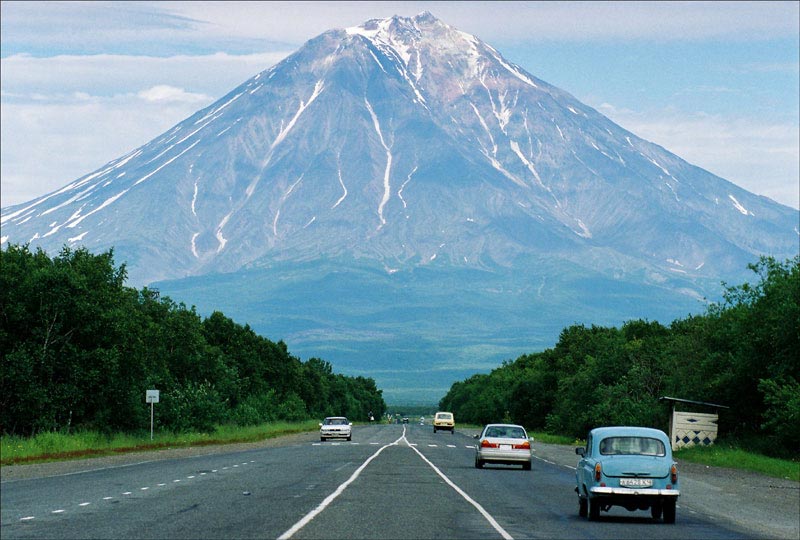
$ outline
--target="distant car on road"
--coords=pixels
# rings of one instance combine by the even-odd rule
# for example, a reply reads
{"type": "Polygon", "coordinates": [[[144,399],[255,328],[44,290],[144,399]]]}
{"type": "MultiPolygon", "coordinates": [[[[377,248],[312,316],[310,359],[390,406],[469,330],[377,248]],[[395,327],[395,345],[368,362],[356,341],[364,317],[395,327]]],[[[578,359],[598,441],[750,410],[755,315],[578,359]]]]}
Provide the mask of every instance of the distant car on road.
{"type": "Polygon", "coordinates": [[[433,424],[433,432],[435,433],[439,430],[443,430],[450,431],[452,435],[454,431],[454,418],[453,413],[440,411],[435,414],[433,424]]]}
{"type": "Polygon", "coordinates": [[[325,441],[331,438],[343,438],[351,442],[352,434],[352,423],[345,417],[326,417],[320,425],[320,440],[325,441]]]}
{"type": "Polygon", "coordinates": [[[673,460],[669,437],[660,430],[642,427],[604,427],[591,430],[587,438],[586,446],[576,448],[576,452],[580,457],[576,472],[576,491],[579,497],[579,515],[594,520],[598,519],[600,511],[607,511],[613,506],[621,506],[630,511],[650,509],[653,520],[663,517],[664,523],[674,523],[676,516],[676,503],[680,494],[677,467],[673,460]]]}
{"type": "Polygon", "coordinates": [[[520,464],[524,470],[531,470],[532,451],[531,442],[523,426],[512,424],[487,424],[478,437],[475,456],[475,467],[480,469],[487,463],[510,464],[520,464]]]}
{"type": "Polygon", "coordinates": [[[409,418],[407,417],[403,417],[402,419],[402,423],[404,424],[408,424],[409,422],[409,418]]]}

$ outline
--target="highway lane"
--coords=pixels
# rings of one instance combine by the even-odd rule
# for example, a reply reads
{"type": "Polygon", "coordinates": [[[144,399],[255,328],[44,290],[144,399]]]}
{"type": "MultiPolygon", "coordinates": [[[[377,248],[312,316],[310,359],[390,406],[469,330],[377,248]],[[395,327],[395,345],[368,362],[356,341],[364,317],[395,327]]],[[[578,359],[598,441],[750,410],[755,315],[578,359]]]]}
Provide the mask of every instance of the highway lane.
{"type": "Polygon", "coordinates": [[[535,460],[531,472],[507,465],[474,469],[473,439],[460,433],[432,432],[431,426],[410,425],[356,426],[352,442],[311,440],[289,446],[144,463],[68,475],[3,483],[0,534],[4,539],[24,538],[364,538],[746,538],[741,532],[679,511],[676,525],[653,522],[646,512],[613,511],[594,523],[578,517],[573,470],[535,460]]]}

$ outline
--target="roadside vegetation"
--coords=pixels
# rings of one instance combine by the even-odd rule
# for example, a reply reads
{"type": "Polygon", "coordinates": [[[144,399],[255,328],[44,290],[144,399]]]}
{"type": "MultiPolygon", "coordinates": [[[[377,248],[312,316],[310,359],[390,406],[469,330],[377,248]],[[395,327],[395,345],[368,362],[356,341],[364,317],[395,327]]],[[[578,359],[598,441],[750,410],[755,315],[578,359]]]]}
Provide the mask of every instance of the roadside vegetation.
{"type": "Polygon", "coordinates": [[[750,471],[776,478],[786,479],[800,482],[800,461],[776,458],[748,451],[738,447],[729,445],[723,442],[717,444],[710,446],[696,446],[682,449],[674,454],[675,458],[695,463],[711,466],[750,471]]]}
{"type": "Polygon", "coordinates": [[[522,356],[486,374],[478,374],[454,384],[439,404],[440,409],[452,411],[460,422],[483,424],[505,418],[533,430],[583,439],[591,428],[606,425],[643,425],[668,431],[671,405],[658,399],[665,396],[723,405],[729,408],[719,410],[719,432],[724,441],[740,449],[789,460],[800,467],[800,382],[800,256],[782,263],[766,256],[748,267],[756,273],[757,283],[726,287],[723,302],[710,305],[705,314],[678,320],[667,326],[657,322],[633,319],[619,328],[576,325],[563,330],[554,348],[522,356]]]}
{"type": "Polygon", "coordinates": [[[71,433],[55,432],[42,432],[32,437],[2,436],[0,465],[9,465],[88,458],[108,455],[186,447],[237,443],[256,442],[285,435],[316,430],[318,425],[316,419],[300,422],[278,422],[253,426],[222,425],[210,432],[189,432],[185,433],[155,432],[151,441],[150,432],[108,434],[96,431],[80,431],[71,433]]]}
{"type": "Polygon", "coordinates": [[[126,268],[114,266],[113,251],[98,255],[67,248],[51,259],[41,248],[32,253],[27,246],[10,245],[0,252],[0,365],[3,371],[0,392],[0,422],[3,438],[88,432],[128,434],[150,429],[150,406],[144,402],[147,389],[160,390],[155,417],[155,430],[160,433],[215,433],[218,425],[252,426],[276,422],[295,422],[332,415],[345,415],[355,420],[366,420],[370,410],[380,417],[385,411],[385,402],[373,379],[336,374],[329,363],[316,357],[304,362],[290,353],[283,341],[273,342],[216,311],[204,319],[196,311],[146,288],[139,290],[125,286],[126,268]]]}

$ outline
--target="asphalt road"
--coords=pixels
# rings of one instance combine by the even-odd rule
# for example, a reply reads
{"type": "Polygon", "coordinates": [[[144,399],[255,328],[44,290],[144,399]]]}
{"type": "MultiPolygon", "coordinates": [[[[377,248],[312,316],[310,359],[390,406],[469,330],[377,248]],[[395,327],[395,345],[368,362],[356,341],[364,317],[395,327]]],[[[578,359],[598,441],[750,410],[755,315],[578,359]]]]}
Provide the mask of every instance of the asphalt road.
{"type": "Polygon", "coordinates": [[[285,446],[110,466],[86,471],[2,482],[0,536],[5,540],[14,538],[59,539],[96,538],[167,538],[444,539],[543,538],[682,539],[751,538],[743,529],[681,509],[680,500],[676,525],[667,525],[650,519],[649,513],[613,509],[596,523],[578,517],[573,470],[538,458],[529,472],[513,466],[488,466],[482,470],[474,469],[474,439],[462,433],[432,432],[431,426],[409,425],[355,426],[352,441],[321,441],[310,436],[285,446]]]}

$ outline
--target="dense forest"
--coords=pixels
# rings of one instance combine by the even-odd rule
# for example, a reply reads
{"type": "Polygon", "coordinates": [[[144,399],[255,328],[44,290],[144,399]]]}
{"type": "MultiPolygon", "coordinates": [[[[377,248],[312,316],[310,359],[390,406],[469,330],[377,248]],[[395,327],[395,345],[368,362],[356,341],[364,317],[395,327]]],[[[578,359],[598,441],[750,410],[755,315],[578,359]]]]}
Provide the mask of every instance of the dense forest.
{"type": "Polygon", "coordinates": [[[0,390],[0,425],[4,434],[23,435],[82,428],[104,431],[137,431],[149,428],[150,408],[145,402],[146,389],[159,389],[156,426],[173,431],[210,430],[218,423],[256,424],[274,420],[296,420],[343,414],[355,420],[366,420],[370,410],[380,417],[387,407],[373,379],[335,374],[330,363],[314,357],[304,362],[291,355],[283,341],[272,342],[217,311],[204,319],[192,309],[159,296],[156,290],[127,288],[125,265],[115,266],[112,250],[96,256],[83,249],[64,249],[52,259],[41,248],[32,253],[27,246],[10,245],[0,253],[0,360],[2,367],[2,386],[0,390]]]}
{"type": "Polygon", "coordinates": [[[757,274],[757,283],[725,287],[724,301],[710,305],[704,314],[674,321],[668,326],[652,321],[632,320],[617,328],[576,325],[563,330],[554,348],[510,360],[488,374],[478,374],[454,384],[440,403],[440,409],[453,411],[460,422],[482,423],[505,420],[553,433],[583,438],[590,428],[605,425],[645,425],[667,430],[671,406],[658,398],[665,396],[719,404],[730,408],[720,410],[719,435],[737,440],[743,446],[769,454],[796,457],[800,446],[800,261],[800,256],[782,263],[766,257],[748,267],[757,274]]]}

